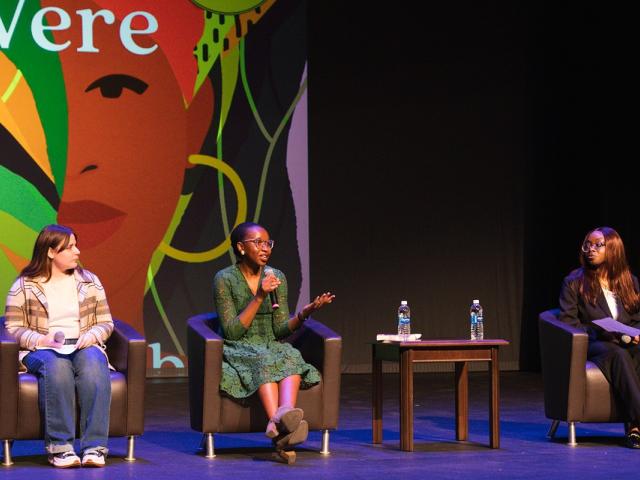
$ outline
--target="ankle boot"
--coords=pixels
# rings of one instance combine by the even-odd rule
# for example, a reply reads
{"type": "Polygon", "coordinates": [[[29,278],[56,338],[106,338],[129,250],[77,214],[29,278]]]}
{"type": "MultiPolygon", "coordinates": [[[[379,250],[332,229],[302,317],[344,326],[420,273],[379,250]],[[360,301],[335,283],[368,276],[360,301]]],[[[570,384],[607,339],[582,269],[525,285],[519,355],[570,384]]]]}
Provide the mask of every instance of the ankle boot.
{"type": "Polygon", "coordinates": [[[277,461],[285,463],[290,465],[296,462],[296,452],[294,451],[276,450],[273,454],[273,456],[277,461]]]}
{"type": "Polygon", "coordinates": [[[282,433],[276,437],[272,439],[272,440],[277,451],[299,444],[303,442],[307,439],[308,433],[308,424],[306,420],[301,420],[297,428],[292,432],[285,434],[282,433]]]}
{"type": "Polygon", "coordinates": [[[304,413],[302,409],[285,406],[280,406],[271,420],[274,422],[279,433],[284,433],[284,434],[292,432],[296,430],[302,419],[304,413]]]}

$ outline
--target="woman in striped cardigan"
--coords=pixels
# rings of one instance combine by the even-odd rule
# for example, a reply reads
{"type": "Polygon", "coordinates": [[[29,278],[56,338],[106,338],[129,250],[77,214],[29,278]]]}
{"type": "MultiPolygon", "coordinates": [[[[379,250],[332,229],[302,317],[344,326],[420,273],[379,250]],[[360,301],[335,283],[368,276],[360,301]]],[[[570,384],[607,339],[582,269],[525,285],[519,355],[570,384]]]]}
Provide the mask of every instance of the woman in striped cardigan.
{"type": "Polygon", "coordinates": [[[9,291],[6,304],[5,323],[10,333],[16,337],[20,347],[20,360],[27,370],[38,378],[40,408],[44,419],[45,443],[51,465],[62,468],[83,466],[104,467],[107,448],[111,386],[109,368],[104,346],[113,329],[113,324],[103,287],[95,275],[79,266],[79,253],[74,232],[69,228],[59,225],[49,225],[42,230],[36,240],[31,261],[23,270],[9,291]],[[76,390],[80,411],[80,445],[82,460],[74,451],[76,424],[76,390]]]}

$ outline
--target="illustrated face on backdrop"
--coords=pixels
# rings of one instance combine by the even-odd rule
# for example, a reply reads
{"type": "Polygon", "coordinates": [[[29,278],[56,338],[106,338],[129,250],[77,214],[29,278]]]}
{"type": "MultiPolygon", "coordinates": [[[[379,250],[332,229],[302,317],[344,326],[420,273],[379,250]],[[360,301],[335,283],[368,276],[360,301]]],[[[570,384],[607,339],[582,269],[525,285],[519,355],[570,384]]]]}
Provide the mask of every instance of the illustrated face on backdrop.
{"type": "MultiPolygon", "coordinates": [[[[83,262],[100,276],[108,291],[112,310],[142,331],[141,303],[148,264],[152,255],[168,226],[181,191],[188,155],[199,150],[211,120],[213,102],[210,84],[206,83],[188,109],[170,64],[160,48],[146,56],[134,55],[122,46],[117,25],[107,25],[98,18],[94,23],[94,45],[100,49],[100,54],[79,53],[72,47],[59,53],[66,89],[68,108],[68,151],[65,184],[57,221],[77,231],[83,243],[83,262]]],[[[82,23],[74,21],[70,29],[53,33],[57,44],[71,41],[72,46],[82,44],[82,23]]],[[[71,13],[82,8],[100,9],[85,0],[45,0],[42,6],[58,6],[71,13]]],[[[50,22],[55,25],[60,18],[52,14],[50,22]]],[[[151,39],[147,38],[146,43],[152,45],[151,39]]],[[[137,41],[145,44],[141,36],[137,41]]]]}
{"type": "MultiPolygon", "coordinates": [[[[38,231],[51,224],[67,225],[79,234],[82,250],[81,265],[97,274],[106,288],[112,313],[148,336],[155,369],[161,353],[184,354],[183,324],[186,316],[211,306],[200,279],[237,260],[230,247],[229,232],[241,222],[263,220],[274,227],[288,254],[281,259],[294,282],[309,278],[299,270],[298,244],[306,245],[306,233],[296,231],[296,218],[306,224],[306,63],[305,50],[294,46],[307,11],[304,4],[254,0],[240,4],[232,0],[206,2],[204,10],[190,0],[3,0],[0,4],[0,150],[0,286],[7,288],[27,263],[38,231]]],[[[263,262],[270,252],[248,243],[263,262]]]]}

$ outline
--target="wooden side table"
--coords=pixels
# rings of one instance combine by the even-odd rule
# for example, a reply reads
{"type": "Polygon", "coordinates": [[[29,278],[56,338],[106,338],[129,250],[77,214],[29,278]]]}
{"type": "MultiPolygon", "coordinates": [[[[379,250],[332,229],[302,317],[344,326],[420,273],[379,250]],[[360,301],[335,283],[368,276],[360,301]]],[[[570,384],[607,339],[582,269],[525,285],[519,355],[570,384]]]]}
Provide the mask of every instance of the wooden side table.
{"type": "Polygon", "coordinates": [[[400,362],[400,446],[403,451],[414,451],[413,430],[413,363],[432,362],[455,362],[456,400],[456,439],[461,441],[468,439],[468,362],[488,362],[490,374],[490,402],[489,406],[490,440],[490,448],[499,448],[500,443],[499,422],[499,370],[498,353],[499,347],[509,345],[508,341],[500,339],[489,339],[485,340],[433,340],[402,342],[381,342],[372,344],[372,380],[373,386],[372,415],[373,443],[382,443],[382,410],[383,402],[382,379],[382,361],[400,362]]]}

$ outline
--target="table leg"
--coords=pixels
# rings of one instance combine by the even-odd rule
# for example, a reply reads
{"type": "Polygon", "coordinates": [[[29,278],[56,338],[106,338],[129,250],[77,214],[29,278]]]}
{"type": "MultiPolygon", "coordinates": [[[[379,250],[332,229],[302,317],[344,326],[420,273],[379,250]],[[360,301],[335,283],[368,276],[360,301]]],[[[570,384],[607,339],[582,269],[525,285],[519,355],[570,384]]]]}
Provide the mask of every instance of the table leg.
{"type": "Polygon", "coordinates": [[[499,371],[498,348],[494,346],[491,350],[491,382],[490,405],[490,440],[491,448],[500,448],[500,435],[499,412],[499,371]]]}
{"type": "Polygon", "coordinates": [[[467,440],[468,436],[468,362],[455,362],[456,400],[455,406],[456,412],[456,439],[459,441],[467,440]]]}
{"type": "Polygon", "coordinates": [[[376,345],[372,345],[372,427],[373,443],[376,444],[382,443],[383,436],[382,415],[383,396],[382,381],[382,361],[376,358],[376,345]]]}
{"type": "Polygon", "coordinates": [[[413,362],[411,349],[405,349],[400,356],[400,446],[402,451],[413,451],[414,447],[413,440],[413,362]]]}

